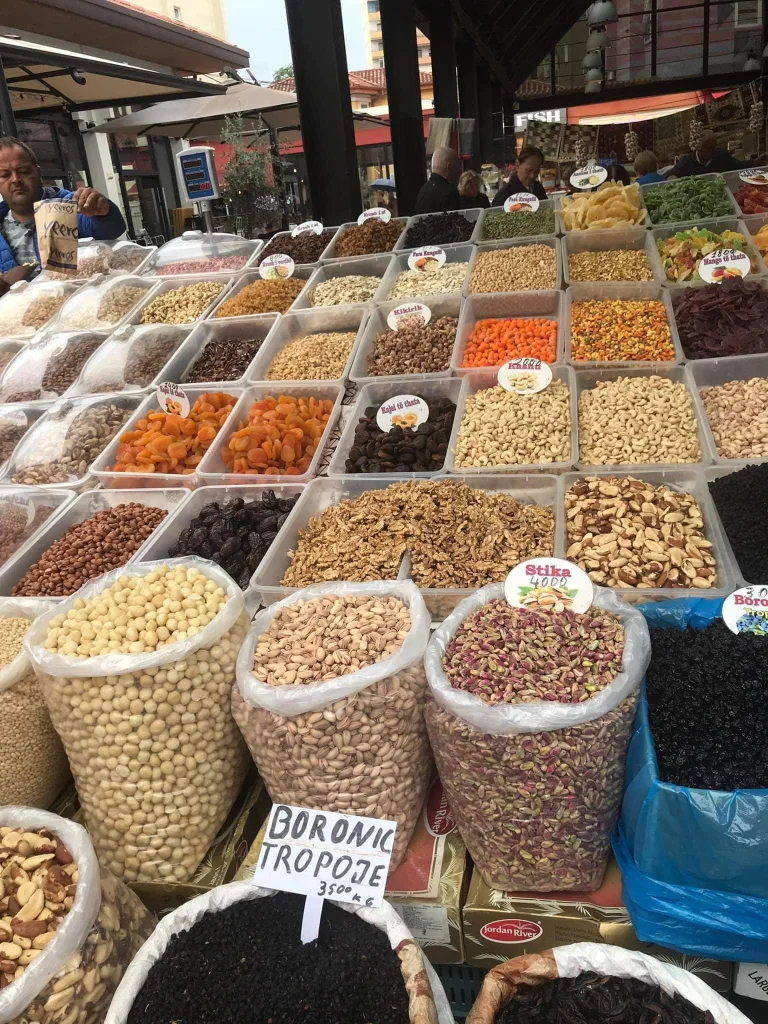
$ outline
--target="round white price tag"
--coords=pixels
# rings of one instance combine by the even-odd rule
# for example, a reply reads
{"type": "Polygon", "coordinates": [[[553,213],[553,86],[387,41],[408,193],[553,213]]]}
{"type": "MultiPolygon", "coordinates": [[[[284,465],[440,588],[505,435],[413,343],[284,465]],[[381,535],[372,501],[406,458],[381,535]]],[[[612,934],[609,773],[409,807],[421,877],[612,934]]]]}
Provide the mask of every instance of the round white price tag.
{"type": "Polygon", "coordinates": [[[737,590],[724,600],[721,613],[723,620],[728,628],[734,633],[747,632],[759,635],[768,635],[768,585],[753,585],[737,590]]]}
{"type": "Polygon", "coordinates": [[[702,280],[711,283],[720,283],[726,279],[746,277],[750,273],[751,263],[748,254],[734,249],[718,249],[704,256],[700,261],[697,269],[702,280]]]}
{"type": "Polygon", "coordinates": [[[595,187],[605,181],[607,177],[607,169],[599,164],[589,164],[574,171],[570,177],[570,182],[576,189],[590,189],[595,187]]]}
{"type": "Polygon", "coordinates": [[[300,223],[291,231],[291,236],[294,237],[304,233],[313,233],[317,235],[321,234],[323,230],[323,226],[321,222],[314,220],[300,223]]]}
{"type": "Polygon", "coordinates": [[[497,378],[499,385],[507,391],[523,396],[537,393],[548,387],[552,379],[552,371],[550,365],[536,358],[526,357],[509,361],[499,368],[497,378]]]}
{"type": "Polygon", "coordinates": [[[428,306],[420,303],[407,303],[394,307],[387,316],[387,324],[391,330],[399,330],[411,320],[418,320],[425,324],[429,323],[431,316],[431,311],[428,306]]]}
{"type": "Polygon", "coordinates": [[[157,397],[160,408],[164,410],[167,414],[175,415],[185,418],[189,415],[190,407],[189,399],[186,393],[178,384],[171,382],[163,382],[157,386],[157,397]]]}
{"type": "Polygon", "coordinates": [[[403,394],[394,397],[381,405],[377,413],[376,420],[379,429],[386,432],[397,426],[404,428],[415,428],[429,418],[429,405],[417,395],[403,394]]]}
{"type": "Polygon", "coordinates": [[[385,207],[375,207],[364,211],[358,216],[357,223],[361,225],[369,220],[378,220],[386,223],[390,221],[391,217],[391,211],[385,207]]]}
{"type": "Polygon", "coordinates": [[[436,263],[438,267],[442,267],[446,263],[447,256],[443,248],[433,246],[426,246],[414,250],[409,254],[407,262],[410,270],[423,270],[429,263],[436,263]]]}
{"type": "Polygon", "coordinates": [[[295,267],[294,260],[286,254],[277,253],[268,256],[260,263],[259,268],[260,276],[264,279],[289,278],[293,275],[295,267]]]}
{"type": "Polygon", "coordinates": [[[594,587],[587,574],[573,563],[562,559],[541,557],[528,560],[518,564],[508,575],[504,584],[505,598],[512,607],[559,611],[569,610],[578,613],[586,612],[592,604],[594,587]]]}
{"type": "Polygon", "coordinates": [[[538,197],[531,193],[523,192],[509,196],[505,201],[503,209],[506,213],[526,211],[527,212],[534,212],[538,210],[540,201],[538,197]]]}
{"type": "Polygon", "coordinates": [[[768,168],[750,168],[739,171],[739,176],[740,180],[746,183],[757,185],[768,186],[768,168]]]}
{"type": "Polygon", "coordinates": [[[0,421],[7,422],[20,427],[26,428],[29,422],[27,415],[21,408],[15,408],[9,407],[0,414],[0,421]]]}

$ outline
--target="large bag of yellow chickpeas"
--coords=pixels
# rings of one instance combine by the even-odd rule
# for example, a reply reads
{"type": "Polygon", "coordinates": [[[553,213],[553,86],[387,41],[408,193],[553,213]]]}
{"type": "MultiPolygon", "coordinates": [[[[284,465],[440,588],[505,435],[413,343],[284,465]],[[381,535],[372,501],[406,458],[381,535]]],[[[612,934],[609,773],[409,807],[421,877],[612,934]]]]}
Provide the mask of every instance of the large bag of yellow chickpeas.
{"type": "Polygon", "coordinates": [[[237,655],[248,628],[242,591],[217,564],[202,559],[183,558],[126,566],[100,576],[35,621],[24,642],[42,686],[52,720],[67,752],[86,822],[101,862],[124,881],[187,882],[199,865],[224,822],[245,776],[249,756],[230,711],[230,691],[234,682],[237,655]]]}
{"type": "Polygon", "coordinates": [[[29,657],[23,649],[23,640],[33,620],[48,607],[47,603],[26,599],[0,598],[0,805],[25,805],[47,809],[67,784],[70,778],[68,762],[59,738],[51,722],[46,702],[34,673],[29,657]]]}
{"type": "Polygon", "coordinates": [[[87,831],[73,822],[30,807],[1,807],[0,816],[0,910],[2,914],[0,953],[0,1022],[6,1024],[101,1024],[124,972],[155,926],[154,917],[124,883],[99,866],[87,831]]]}
{"type": "MultiPolygon", "coordinates": [[[[422,806],[433,764],[423,715],[427,680],[422,660],[429,637],[430,619],[420,592],[413,582],[384,581],[365,583],[326,583],[309,586],[259,613],[238,657],[237,686],[233,689],[232,709],[271,797],[276,802],[397,821],[391,864],[393,870],[402,860],[422,806]],[[295,670],[279,676],[279,682],[263,681],[255,675],[254,657],[273,646],[295,670]],[[313,658],[300,652],[308,643],[315,657],[321,649],[324,666],[320,679],[309,681],[301,675],[313,658]],[[391,653],[385,654],[386,643],[402,628],[403,636],[391,653]],[[341,670],[360,661],[362,668],[341,670]]],[[[271,677],[267,667],[282,659],[268,655],[264,675],[271,677]]]]}

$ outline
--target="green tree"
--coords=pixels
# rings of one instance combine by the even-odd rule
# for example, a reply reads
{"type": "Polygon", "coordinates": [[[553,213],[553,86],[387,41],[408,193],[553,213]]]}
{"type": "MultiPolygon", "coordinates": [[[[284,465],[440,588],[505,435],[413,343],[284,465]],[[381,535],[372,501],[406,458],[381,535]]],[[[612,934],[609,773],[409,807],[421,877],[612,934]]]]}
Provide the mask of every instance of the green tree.
{"type": "Polygon", "coordinates": [[[294,78],[294,71],[292,63],[279,68],[274,72],[272,82],[279,82],[289,78],[294,78]]]}
{"type": "Polygon", "coordinates": [[[224,171],[223,196],[228,203],[234,217],[242,219],[247,237],[271,226],[279,217],[279,191],[273,184],[274,180],[268,131],[260,119],[255,135],[250,133],[251,123],[245,121],[241,113],[225,117],[225,126],[222,132],[222,140],[233,149],[224,171]]]}

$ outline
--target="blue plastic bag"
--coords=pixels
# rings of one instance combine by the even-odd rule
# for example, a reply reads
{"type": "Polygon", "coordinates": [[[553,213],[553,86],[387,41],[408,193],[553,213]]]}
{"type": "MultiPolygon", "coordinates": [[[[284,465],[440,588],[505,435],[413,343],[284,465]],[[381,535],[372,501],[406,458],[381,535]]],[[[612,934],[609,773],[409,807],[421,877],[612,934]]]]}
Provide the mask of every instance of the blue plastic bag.
{"type": "MultiPolygon", "coordinates": [[[[768,789],[726,792],[687,788],[659,781],[657,761],[649,723],[647,702],[643,685],[627,759],[624,796],[620,824],[630,854],[641,873],[672,884],[768,898],[768,789]]],[[[703,628],[719,616],[723,601],[708,599],[682,599],[639,605],[650,627],[703,628]]]]}
{"type": "MultiPolygon", "coordinates": [[[[714,791],[682,787],[660,782],[643,683],[626,767],[624,800],[619,824],[612,843],[622,874],[624,900],[639,938],[690,953],[743,962],[768,962],[768,790],[714,791]]],[[[721,614],[722,601],[703,598],[674,600],[639,605],[650,628],[704,628],[721,614]]]]}

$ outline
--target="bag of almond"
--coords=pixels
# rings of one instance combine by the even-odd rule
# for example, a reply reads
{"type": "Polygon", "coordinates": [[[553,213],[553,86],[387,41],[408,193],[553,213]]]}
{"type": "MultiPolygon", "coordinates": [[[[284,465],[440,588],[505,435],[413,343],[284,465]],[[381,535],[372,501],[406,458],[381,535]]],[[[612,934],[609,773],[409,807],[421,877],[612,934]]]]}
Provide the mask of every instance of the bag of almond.
{"type": "Polygon", "coordinates": [[[33,620],[47,608],[47,603],[24,599],[0,598],[0,806],[25,805],[47,809],[71,779],[68,761],[61,742],[52,724],[41,686],[35,675],[28,655],[23,649],[23,639],[33,620]]]}
{"type": "Polygon", "coordinates": [[[81,826],[47,812],[26,807],[2,807],[0,815],[0,1024],[101,1024],[124,971],[155,926],[155,918],[125,884],[99,867],[88,833],[81,826]]]}

